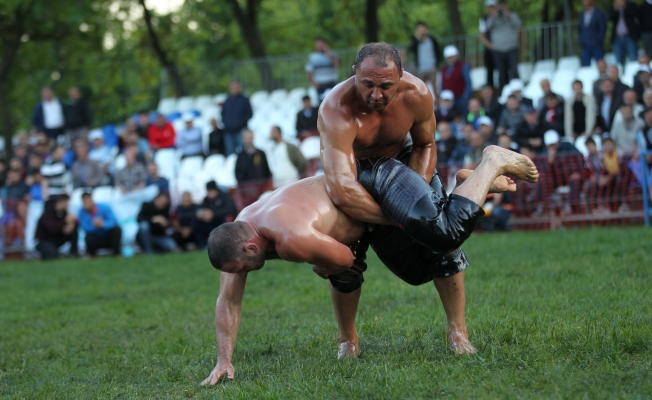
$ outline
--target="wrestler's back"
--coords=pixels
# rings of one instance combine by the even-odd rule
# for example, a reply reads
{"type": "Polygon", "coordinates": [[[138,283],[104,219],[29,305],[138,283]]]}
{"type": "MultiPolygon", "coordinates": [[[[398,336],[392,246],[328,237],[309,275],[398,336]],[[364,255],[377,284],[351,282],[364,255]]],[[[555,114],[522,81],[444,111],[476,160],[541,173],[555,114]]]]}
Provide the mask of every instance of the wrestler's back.
{"type": "Polygon", "coordinates": [[[266,198],[262,199],[247,207],[239,214],[238,219],[254,220],[259,229],[269,229],[273,231],[285,228],[278,225],[277,221],[291,222],[295,224],[305,224],[328,236],[344,244],[353,243],[361,237],[364,231],[364,224],[349,217],[333,204],[326,191],[323,176],[315,176],[279,188],[266,198]]]}
{"type": "MultiPolygon", "coordinates": [[[[350,78],[336,86],[325,99],[320,109],[319,118],[338,118],[342,115],[341,111],[346,110],[346,114],[356,121],[358,128],[357,135],[353,145],[354,152],[356,159],[382,156],[394,158],[401,152],[420,107],[426,107],[432,103],[424,100],[427,96],[431,96],[429,89],[421,80],[406,72],[401,79],[399,88],[391,101],[382,112],[372,111],[356,101],[355,77],[350,78]]],[[[321,134],[338,134],[335,132],[321,132],[321,134]]]]}

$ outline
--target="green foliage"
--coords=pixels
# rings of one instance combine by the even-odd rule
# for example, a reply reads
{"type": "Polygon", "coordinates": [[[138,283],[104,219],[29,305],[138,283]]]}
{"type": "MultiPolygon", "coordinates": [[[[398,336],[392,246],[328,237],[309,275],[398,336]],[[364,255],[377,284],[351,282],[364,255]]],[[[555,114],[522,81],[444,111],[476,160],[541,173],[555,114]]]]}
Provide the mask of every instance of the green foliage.
{"type": "Polygon", "coordinates": [[[218,273],[209,266],[204,253],[114,259],[4,262],[0,271],[0,397],[5,398],[303,398],[647,398],[652,391],[652,306],[649,231],[643,228],[608,228],[559,232],[476,235],[464,246],[473,265],[466,271],[467,309],[470,338],[480,352],[472,356],[455,356],[446,349],[445,316],[432,284],[413,288],[397,279],[371,255],[357,321],[363,355],[357,360],[336,361],[336,328],[326,282],[315,276],[308,266],[275,261],[250,276],[242,308],[243,315],[234,361],[237,381],[206,388],[198,386],[215,365],[214,307],[218,289],[218,273]]]}

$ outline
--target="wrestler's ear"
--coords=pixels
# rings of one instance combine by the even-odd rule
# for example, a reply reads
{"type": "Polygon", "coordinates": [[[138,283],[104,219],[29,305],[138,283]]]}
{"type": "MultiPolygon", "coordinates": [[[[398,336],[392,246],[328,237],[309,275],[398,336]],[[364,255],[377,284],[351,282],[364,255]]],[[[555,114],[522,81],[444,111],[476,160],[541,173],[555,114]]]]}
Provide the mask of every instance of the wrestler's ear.
{"type": "Polygon", "coordinates": [[[256,256],[254,255],[258,254],[259,250],[258,246],[254,243],[250,242],[246,242],[248,243],[245,243],[244,249],[246,256],[251,257],[256,256]]]}
{"type": "Polygon", "coordinates": [[[354,65],[352,65],[352,71],[353,75],[356,75],[356,66],[354,65]]]}
{"type": "Polygon", "coordinates": [[[402,67],[399,72],[399,78],[402,78],[404,70],[402,67]]]}

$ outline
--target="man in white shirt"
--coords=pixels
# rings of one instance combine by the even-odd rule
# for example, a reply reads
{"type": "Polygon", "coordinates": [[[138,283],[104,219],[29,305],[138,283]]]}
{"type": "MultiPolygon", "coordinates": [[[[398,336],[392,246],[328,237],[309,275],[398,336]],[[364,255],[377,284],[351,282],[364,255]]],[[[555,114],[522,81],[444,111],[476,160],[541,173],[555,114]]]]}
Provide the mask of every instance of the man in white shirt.
{"type": "Polygon", "coordinates": [[[330,51],[329,47],[324,38],[317,38],[315,41],[315,52],[310,54],[305,69],[309,81],[312,86],[316,88],[320,103],[329,91],[339,82],[338,75],[336,68],[341,64],[336,54],[330,51]]]}
{"type": "Polygon", "coordinates": [[[292,144],[284,142],[281,129],[277,126],[272,126],[270,137],[273,143],[270,147],[268,161],[272,174],[273,185],[275,189],[282,186],[300,180],[300,174],[304,172],[306,168],[306,161],[299,149],[292,144]]]}
{"type": "Polygon", "coordinates": [[[53,91],[48,87],[44,87],[41,91],[41,100],[34,109],[32,117],[32,125],[39,131],[46,133],[48,137],[55,139],[61,134],[63,133],[64,123],[65,122],[62,104],[55,96],[53,91]]]}
{"type": "Polygon", "coordinates": [[[185,127],[177,133],[175,140],[175,146],[182,150],[182,157],[186,157],[203,155],[202,138],[202,133],[200,128],[192,126],[194,117],[192,113],[187,113],[182,117],[185,123],[185,127]]]}

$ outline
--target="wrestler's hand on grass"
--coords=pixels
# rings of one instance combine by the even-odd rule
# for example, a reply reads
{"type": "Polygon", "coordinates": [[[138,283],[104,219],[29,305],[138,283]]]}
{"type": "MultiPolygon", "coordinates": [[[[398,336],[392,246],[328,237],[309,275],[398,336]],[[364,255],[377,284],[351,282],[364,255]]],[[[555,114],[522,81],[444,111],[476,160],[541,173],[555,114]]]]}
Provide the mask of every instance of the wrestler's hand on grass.
{"type": "Polygon", "coordinates": [[[221,379],[227,377],[230,381],[234,381],[235,369],[230,362],[226,361],[219,361],[211,373],[208,378],[201,382],[201,386],[210,385],[216,385],[221,379]]]}

